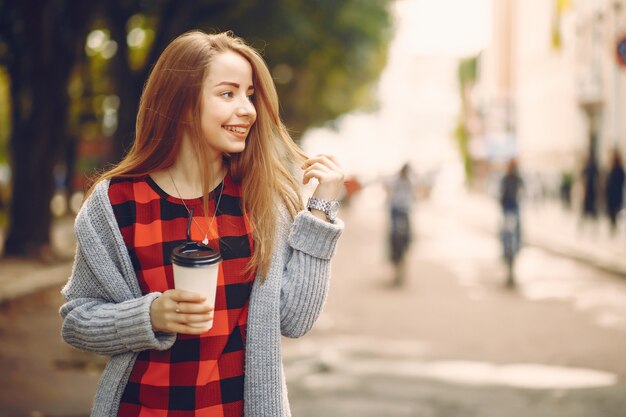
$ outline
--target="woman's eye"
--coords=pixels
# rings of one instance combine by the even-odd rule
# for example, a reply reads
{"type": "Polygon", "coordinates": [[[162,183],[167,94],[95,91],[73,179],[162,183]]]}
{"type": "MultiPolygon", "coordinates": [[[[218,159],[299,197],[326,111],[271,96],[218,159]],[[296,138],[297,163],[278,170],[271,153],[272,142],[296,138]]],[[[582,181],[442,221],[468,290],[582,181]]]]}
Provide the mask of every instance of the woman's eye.
{"type": "Polygon", "coordinates": [[[229,92],[225,92],[220,95],[224,97],[227,98],[233,98],[234,96],[232,92],[228,91],[229,92]]]}
{"type": "Polygon", "coordinates": [[[247,96],[248,100],[252,102],[253,102],[254,98],[254,94],[251,94],[247,96]]]}

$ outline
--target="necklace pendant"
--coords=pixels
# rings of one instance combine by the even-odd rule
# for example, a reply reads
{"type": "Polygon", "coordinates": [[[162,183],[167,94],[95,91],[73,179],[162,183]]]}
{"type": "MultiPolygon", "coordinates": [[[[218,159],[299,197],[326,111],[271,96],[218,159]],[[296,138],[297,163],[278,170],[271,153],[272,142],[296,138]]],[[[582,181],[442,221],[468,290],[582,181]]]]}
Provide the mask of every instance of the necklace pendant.
{"type": "Polygon", "coordinates": [[[202,242],[205,246],[208,245],[209,241],[207,236],[205,236],[205,237],[202,241],[202,242]]]}

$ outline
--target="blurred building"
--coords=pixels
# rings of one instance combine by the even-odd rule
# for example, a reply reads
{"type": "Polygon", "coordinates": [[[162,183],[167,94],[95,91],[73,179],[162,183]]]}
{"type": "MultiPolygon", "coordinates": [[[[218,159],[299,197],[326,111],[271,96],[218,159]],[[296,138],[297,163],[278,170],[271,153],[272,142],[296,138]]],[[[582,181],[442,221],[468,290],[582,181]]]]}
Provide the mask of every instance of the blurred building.
{"type": "Polygon", "coordinates": [[[625,69],[617,52],[618,43],[626,33],[626,0],[493,0],[492,42],[479,56],[477,77],[472,98],[481,120],[479,127],[470,131],[473,154],[478,163],[487,163],[496,168],[502,161],[514,156],[519,157],[523,168],[528,172],[538,173],[547,185],[554,184],[563,172],[578,173],[583,159],[590,152],[595,152],[601,167],[606,167],[611,150],[617,147],[623,153],[626,148],[626,121],[620,116],[626,107],[626,82],[622,81],[625,69]]]}

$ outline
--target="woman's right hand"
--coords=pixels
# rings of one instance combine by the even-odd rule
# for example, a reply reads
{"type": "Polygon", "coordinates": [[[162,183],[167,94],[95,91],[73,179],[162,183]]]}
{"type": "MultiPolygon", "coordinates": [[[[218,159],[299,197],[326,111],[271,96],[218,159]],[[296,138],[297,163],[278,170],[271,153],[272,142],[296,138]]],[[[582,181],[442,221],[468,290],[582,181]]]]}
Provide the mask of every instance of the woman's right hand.
{"type": "Polygon", "coordinates": [[[172,289],[164,292],[152,302],[150,309],[150,314],[152,327],[155,332],[176,333],[195,335],[206,333],[211,328],[210,324],[213,319],[214,306],[208,304],[205,296],[193,292],[176,289],[172,289]]]}

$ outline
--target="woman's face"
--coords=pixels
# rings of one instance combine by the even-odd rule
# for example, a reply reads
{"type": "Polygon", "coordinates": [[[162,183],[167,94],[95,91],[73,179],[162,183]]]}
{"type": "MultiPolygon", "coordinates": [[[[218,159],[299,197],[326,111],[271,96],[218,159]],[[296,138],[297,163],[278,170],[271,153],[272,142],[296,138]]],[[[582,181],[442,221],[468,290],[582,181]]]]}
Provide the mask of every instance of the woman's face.
{"type": "Polygon", "coordinates": [[[256,111],[251,99],[254,93],[252,68],[247,60],[235,52],[228,51],[216,55],[210,64],[209,70],[202,89],[202,113],[201,125],[202,131],[211,148],[215,150],[216,156],[220,156],[224,153],[238,153],[244,151],[246,139],[252,126],[256,120],[256,111]]]}

